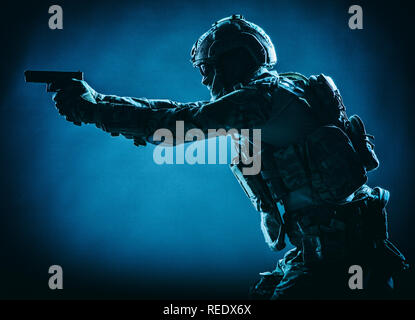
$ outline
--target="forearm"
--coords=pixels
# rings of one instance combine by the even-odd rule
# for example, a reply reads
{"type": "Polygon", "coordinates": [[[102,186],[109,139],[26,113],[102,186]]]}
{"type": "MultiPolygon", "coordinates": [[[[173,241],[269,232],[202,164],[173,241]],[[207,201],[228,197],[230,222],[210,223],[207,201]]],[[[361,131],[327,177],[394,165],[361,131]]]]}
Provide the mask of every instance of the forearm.
{"type": "Polygon", "coordinates": [[[114,135],[122,134],[128,138],[134,138],[140,144],[145,144],[144,141],[153,143],[153,135],[156,130],[162,128],[170,131],[173,138],[172,143],[183,143],[175,138],[179,135],[176,131],[178,121],[182,121],[184,132],[196,128],[202,130],[206,137],[209,129],[238,129],[259,128],[267,121],[271,107],[266,95],[256,89],[245,89],[236,91],[213,102],[203,101],[187,103],[182,103],[166,100],[112,96],[97,94],[96,99],[94,122],[100,128],[114,135]]]}
{"type": "Polygon", "coordinates": [[[146,144],[142,142],[153,142],[152,138],[154,133],[157,129],[164,128],[172,132],[173,137],[176,137],[176,121],[183,121],[187,130],[191,128],[199,128],[203,126],[199,123],[195,123],[196,118],[195,115],[204,102],[184,103],[180,103],[168,100],[126,97],[122,97],[111,95],[105,95],[99,94],[96,98],[97,104],[93,123],[98,127],[114,135],[122,134],[128,138],[132,138],[140,144],[146,144]]]}

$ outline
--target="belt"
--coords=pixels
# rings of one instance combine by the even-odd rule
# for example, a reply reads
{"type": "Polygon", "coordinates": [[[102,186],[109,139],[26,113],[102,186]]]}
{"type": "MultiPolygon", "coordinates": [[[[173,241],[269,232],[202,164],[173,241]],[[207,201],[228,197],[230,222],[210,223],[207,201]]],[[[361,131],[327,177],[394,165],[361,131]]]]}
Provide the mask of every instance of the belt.
{"type": "Polygon", "coordinates": [[[369,196],[360,199],[351,201],[341,204],[330,204],[322,206],[312,206],[293,211],[287,211],[283,218],[287,224],[287,230],[291,227],[297,227],[297,222],[302,229],[312,226],[316,226],[320,225],[336,229],[344,229],[346,225],[356,220],[360,212],[360,208],[366,207],[369,196]]]}

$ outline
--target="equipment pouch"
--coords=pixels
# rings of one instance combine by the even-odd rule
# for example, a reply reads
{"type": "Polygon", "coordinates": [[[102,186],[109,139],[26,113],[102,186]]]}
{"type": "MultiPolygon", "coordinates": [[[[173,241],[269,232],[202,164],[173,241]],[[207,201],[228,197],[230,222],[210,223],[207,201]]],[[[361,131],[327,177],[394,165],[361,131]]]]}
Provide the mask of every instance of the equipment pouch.
{"type": "Polygon", "coordinates": [[[328,202],[337,202],[345,199],[354,192],[367,181],[366,173],[347,135],[340,129],[334,126],[323,126],[308,136],[306,143],[306,156],[310,168],[312,188],[319,196],[321,200],[328,202]]]}

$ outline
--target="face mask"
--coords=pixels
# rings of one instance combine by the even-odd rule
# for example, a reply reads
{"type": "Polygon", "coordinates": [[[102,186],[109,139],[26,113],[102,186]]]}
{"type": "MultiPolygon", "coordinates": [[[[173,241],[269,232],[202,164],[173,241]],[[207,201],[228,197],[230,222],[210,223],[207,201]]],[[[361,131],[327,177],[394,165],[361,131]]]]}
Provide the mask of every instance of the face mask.
{"type": "Polygon", "coordinates": [[[223,74],[216,68],[211,65],[203,64],[198,67],[202,76],[202,83],[210,90],[211,96],[211,101],[215,100],[219,98],[227,93],[223,74]]]}

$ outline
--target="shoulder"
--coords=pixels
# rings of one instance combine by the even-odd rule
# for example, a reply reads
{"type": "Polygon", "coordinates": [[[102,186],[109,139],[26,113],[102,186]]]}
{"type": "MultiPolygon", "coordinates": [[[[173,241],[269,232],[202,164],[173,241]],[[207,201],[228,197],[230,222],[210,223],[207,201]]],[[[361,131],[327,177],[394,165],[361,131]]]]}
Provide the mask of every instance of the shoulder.
{"type": "Polygon", "coordinates": [[[308,85],[309,81],[307,77],[301,74],[296,72],[278,73],[274,71],[269,71],[260,75],[260,77],[252,80],[248,83],[246,87],[256,90],[265,94],[276,95],[283,95],[303,97],[305,89],[308,85]]]}
{"type": "Polygon", "coordinates": [[[307,77],[299,73],[293,72],[286,72],[288,73],[283,73],[279,74],[278,82],[278,86],[281,92],[287,91],[297,96],[304,96],[304,94],[305,90],[309,83],[307,77]]]}

